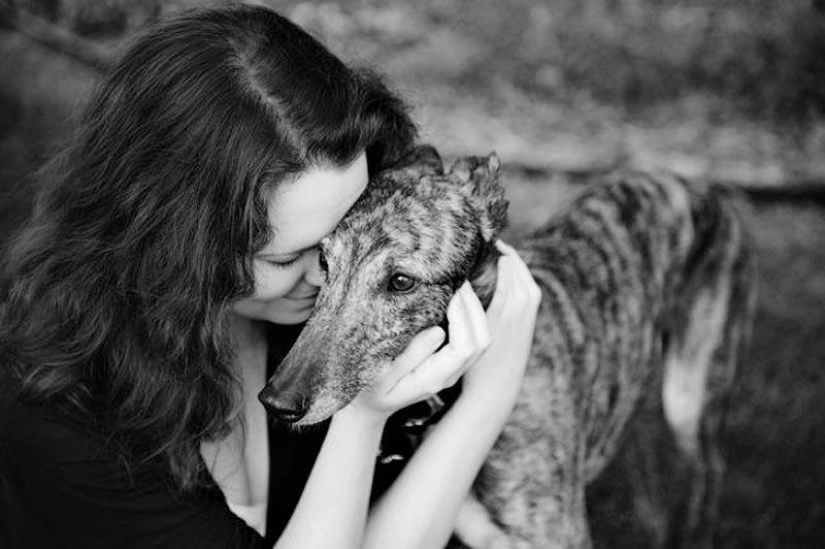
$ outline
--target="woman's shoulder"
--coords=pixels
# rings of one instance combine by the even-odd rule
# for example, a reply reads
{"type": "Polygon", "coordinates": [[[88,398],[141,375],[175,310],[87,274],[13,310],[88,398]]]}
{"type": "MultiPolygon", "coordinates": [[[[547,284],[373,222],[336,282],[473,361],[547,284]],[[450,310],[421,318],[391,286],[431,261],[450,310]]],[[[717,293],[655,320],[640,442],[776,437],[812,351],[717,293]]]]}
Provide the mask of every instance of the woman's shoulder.
{"type": "Polygon", "coordinates": [[[262,538],[230,512],[219,489],[206,487],[186,493],[178,493],[173,487],[165,464],[157,459],[146,467],[127,467],[122,456],[112,444],[111,438],[96,431],[60,407],[30,402],[22,398],[13,381],[0,372],[0,547],[57,546],[69,542],[71,546],[132,547],[262,547],[262,538]],[[11,534],[3,532],[3,518],[10,519],[11,534]],[[12,542],[4,545],[3,535],[11,535],[12,542]]]}
{"type": "Polygon", "coordinates": [[[2,454],[8,459],[23,463],[33,461],[32,465],[43,465],[47,462],[52,461],[101,459],[108,455],[112,460],[114,455],[107,446],[104,436],[94,430],[90,421],[86,422],[55,402],[37,402],[28,400],[22,396],[18,382],[6,371],[0,374],[0,446],[3,450],[2,454]]]}

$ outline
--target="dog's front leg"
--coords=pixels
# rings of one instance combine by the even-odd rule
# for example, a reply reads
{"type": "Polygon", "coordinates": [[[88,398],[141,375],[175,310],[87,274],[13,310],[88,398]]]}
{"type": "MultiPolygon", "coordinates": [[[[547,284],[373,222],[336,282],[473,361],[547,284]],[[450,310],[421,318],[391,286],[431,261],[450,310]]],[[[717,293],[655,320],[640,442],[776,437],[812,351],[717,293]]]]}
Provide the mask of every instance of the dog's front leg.
{"type": "MultiPolygon", "coordinates": [[[[483,543],[477,546],[493,549],[584,548],[592,546],[585,508],[583,460],[584,444],[570,395],[547,386],[548,379],[527,381],[515,409],[483,467],[474,487],[474,493],[489,516],[489,523],[486,527],[481,520],[467,520],[459,525],[467,528],[467,542],[473,535],[483,543]]],[[[477,509],[466,517],[481,516],[481,511],[477,509]]]]}
{"type": "Polygon", "coordinates": [[[494,549],[504,547],[510,547],[510,540],[505,532],[493,522],[486,508],[471,494],[465,499],[456,521],[455,534],[464,546],[471,549],[494,549]]]}
{"type": "Polygon", "coordinates": [[[456,522],[455,535],[460,543],[456,545],[449,545],[451,549],[465,548],[474,549],[515,549],[528,548],[537,549],[547,547],[586,547],[590,544],[589,537],[585,535],[586,540],[581,540],[581,536],[574,536],[570,539],[561,539],[561,536],[553,535],[553,540],[537,539],[542,536],[533,535],[523,539],[512,532],[508,534],[506,530],[494,523],[488,511],[472,494],[465,501],[456,522]]]}

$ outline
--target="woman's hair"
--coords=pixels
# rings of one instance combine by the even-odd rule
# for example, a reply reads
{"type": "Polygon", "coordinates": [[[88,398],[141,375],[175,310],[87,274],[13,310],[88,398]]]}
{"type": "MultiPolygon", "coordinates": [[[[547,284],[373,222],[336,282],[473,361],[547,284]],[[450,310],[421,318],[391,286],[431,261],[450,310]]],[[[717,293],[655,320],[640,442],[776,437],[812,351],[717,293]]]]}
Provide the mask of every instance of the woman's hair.
{"type": "Polygon", "coordinates": [[[16,375],[24,398],[53,402],[93,423],[113,438],[128,463],[165,458],[180,488],[193,487],[200,475],[199,441],[225,435],[237,406],[238,382],[230,366],[233,344],[227,318],[234,300],[253,291],[251,257],[268,239],[267,199],[279,182],[316,164],[345,166],[365,150],[371,171],[393,162],[411,146],[416,131],[403,104],[373,73],[350,69],[308,34],[273,11],[258,7],[237,7],[191,12],[157,26],[139,37],[97,90],[70,145],[41,172],[41,188],[32,217],[8,247],[3,273],[0,315],[0,363],[16,375]]]}

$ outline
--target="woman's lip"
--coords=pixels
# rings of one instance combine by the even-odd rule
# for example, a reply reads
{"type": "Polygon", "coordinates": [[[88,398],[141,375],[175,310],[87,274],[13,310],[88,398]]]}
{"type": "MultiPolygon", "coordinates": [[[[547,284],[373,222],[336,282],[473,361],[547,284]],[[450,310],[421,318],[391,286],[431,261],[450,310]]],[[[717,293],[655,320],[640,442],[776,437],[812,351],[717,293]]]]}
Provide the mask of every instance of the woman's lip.
{"type": "Polygon", "coordinates": [[[318,293],[308,295],[304,296],[291,296],[291,299],[300,300],[308,300],[317,298],[318,294],[318,293]]]}

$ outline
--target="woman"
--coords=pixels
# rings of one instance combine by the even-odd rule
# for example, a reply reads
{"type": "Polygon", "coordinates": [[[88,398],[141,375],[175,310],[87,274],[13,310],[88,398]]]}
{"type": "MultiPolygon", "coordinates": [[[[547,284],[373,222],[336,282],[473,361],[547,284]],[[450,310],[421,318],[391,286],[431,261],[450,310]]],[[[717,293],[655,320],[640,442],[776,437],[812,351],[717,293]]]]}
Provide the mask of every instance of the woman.
{"type": "Polygon", "coordinates": [[[417,336],[381,379],[333,417],[316,447],[269,424],[257,397],[268,372],[311,311],[320,282],[317,242],[334,228],[365,187],[369,173],[390,164],[411,147],[415,132],[402,104],[374,75],[349,69],[300,29],[267,9],[243,6],[189,13],[140,36],[94,95],[73,144],[45,170],[34,214],[6,253],[0,314],[0,462],[4,547],[74,546],[83,547],[437,547],[447,542],[463,499],[513,404],[529,350],[538,299],[535,285],[518,257],[502,243],[499,289],[486,315],[467,286],[459,292],[449,308],[449,344],[438,350],[446,334],[434,327],[417,336]],[[380,437],[389,414],[453,383],[463,373],[463,393],[389,489],[369,508],[370,489],[380,437]]]}

